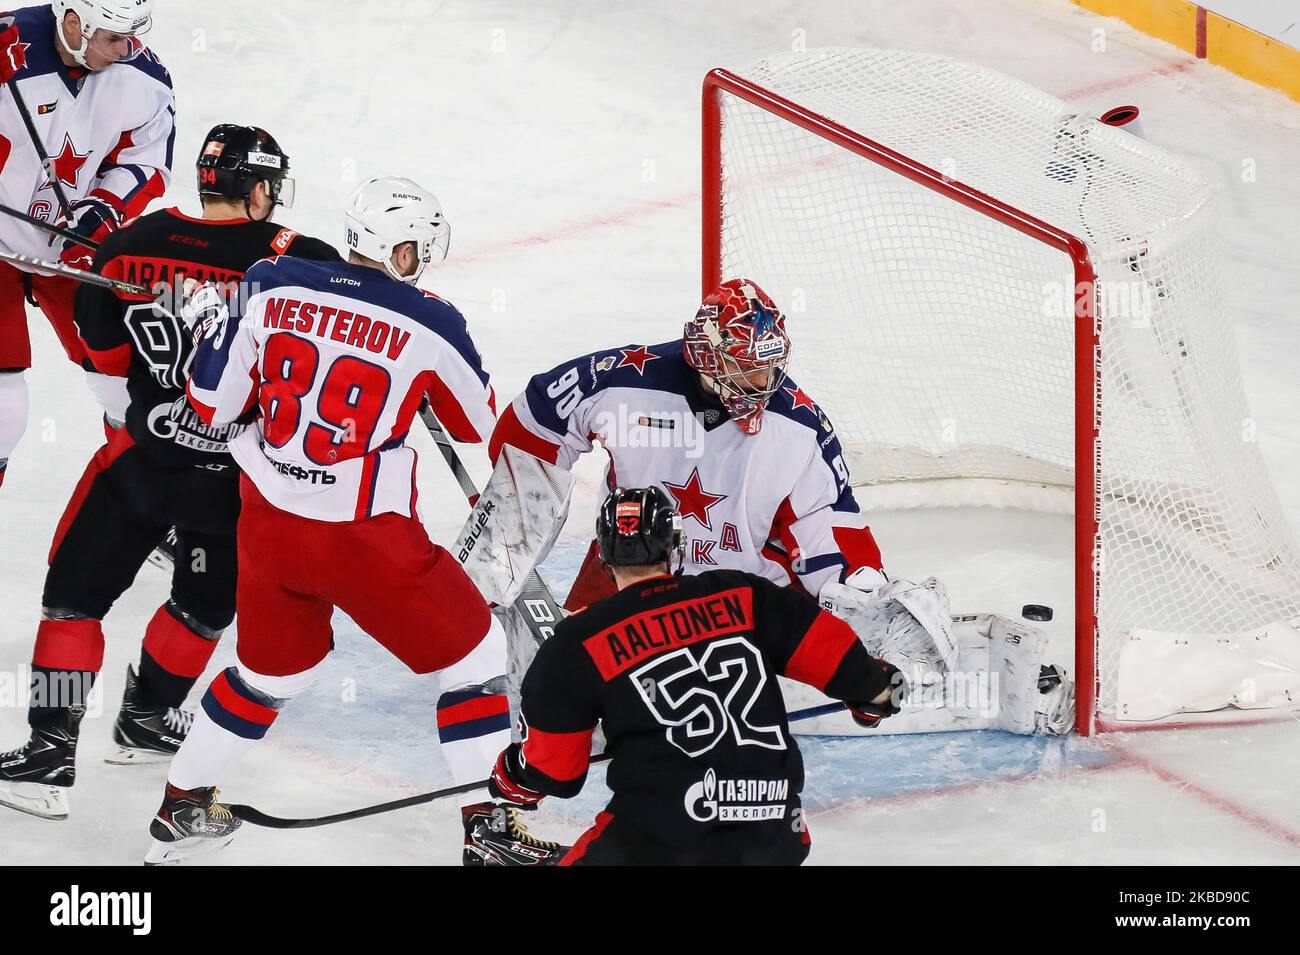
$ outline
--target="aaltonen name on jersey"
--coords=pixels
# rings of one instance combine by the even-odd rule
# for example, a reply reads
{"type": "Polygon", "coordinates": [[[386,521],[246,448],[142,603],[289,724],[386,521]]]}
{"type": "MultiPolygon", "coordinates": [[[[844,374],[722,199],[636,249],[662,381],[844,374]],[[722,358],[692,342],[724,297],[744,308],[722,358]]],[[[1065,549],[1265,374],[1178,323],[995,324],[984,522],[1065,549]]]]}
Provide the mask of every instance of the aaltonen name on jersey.
{"type": "Polygon", "coordinates": [[[690,600],[638,614],[628,618],[618,626],[583,642],[605,680],[611,679],[638,661],[641,656],[675,645],[687,645],[703,639],[746,630],[752,627],[752,596],[747,589],[733,589],[706,598],[690,600]]]}

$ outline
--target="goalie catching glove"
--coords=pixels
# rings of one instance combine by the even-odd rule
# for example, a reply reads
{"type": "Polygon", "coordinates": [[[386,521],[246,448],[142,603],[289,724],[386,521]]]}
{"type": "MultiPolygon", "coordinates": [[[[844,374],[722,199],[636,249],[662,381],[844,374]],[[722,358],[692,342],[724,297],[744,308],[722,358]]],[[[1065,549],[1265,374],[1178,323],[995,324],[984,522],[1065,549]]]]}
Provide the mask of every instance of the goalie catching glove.
{"type": "Polygon", "coordinates": [[[850,624],[869,652],[911,675],[914,681],[932,679],[952,670],[957,662],[957,647],[953,636],[946,588],[933,576],[920,583],[901,578],[890,580],[880,571],[870,568],[859,568],[842,583],[828,583],[820,590],[819,599],[821,607],[850,624]]]}

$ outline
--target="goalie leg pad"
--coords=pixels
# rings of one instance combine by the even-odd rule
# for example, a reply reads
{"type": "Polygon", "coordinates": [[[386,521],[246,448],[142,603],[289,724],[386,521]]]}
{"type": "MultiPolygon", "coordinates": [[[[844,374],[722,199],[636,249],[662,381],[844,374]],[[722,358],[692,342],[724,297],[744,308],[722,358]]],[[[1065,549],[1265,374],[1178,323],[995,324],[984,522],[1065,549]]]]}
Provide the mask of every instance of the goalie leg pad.
{"type": "Polygon", "coordinates": [[[514,602],[535,566],[549,553],[567,516],[573,483],[572,473],[506,444],[489,480],[451,550],[489,603],[504,607],[514,602]]]}
{"type": "Polygon", "coordinates": [[[1074,686],[1059,667],[1051,668],[1054,679],[1044,680],[1043,657],[1048,644],[1044,631],[1026,623],[991,614],[957,618],[961,651],[957,670],[962,679],[986,681],[988,690],[982,695],[992,702],[988,727],[1024,735],[1064,735],[1072,730],[1074,716],[1074,686]]]}

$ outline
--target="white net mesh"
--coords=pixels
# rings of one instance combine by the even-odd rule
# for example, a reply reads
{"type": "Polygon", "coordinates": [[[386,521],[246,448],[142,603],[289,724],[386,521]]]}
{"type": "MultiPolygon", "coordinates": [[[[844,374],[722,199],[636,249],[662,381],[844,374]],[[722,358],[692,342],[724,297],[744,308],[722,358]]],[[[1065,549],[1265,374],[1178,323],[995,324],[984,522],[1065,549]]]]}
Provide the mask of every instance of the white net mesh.
{"type": "MultiPolygon", "coordinates": [[[[999,73],[945,58],[914,53],[833,49],[769,57],[741,73],[745,80],[1086,241],[1097,273],[1102,342],[1100,487],[1103,558],[1100,584],[1098,670],[1101,710],[1113,713],[1118,650],[1132,628],[1220,635],[1300,617],[1300,560],[1254,443],[1221,287],[1209,184],[1185,162],[1153,145],[1076,113],[1065,103],[999,73]]],[[[721,271],[757,280],[787,312],[794,344],[792,370],[826,409],[845,446],[855,485],[979,477],[1066,487],[1074,485],[1074,271],[1068,256],[735,96],[723,93],[721,271]]]]}

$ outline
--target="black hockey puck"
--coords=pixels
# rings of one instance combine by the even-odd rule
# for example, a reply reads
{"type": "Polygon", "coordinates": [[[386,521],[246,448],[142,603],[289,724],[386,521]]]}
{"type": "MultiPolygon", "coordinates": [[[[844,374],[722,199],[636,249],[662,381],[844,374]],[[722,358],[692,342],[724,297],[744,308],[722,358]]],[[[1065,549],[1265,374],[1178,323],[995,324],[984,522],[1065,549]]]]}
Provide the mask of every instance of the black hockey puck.
{"type": "Polygon", "coordinates": [[[1025,619],[1040,622],[1050,622],[1053,618],[1053,609],[1047,606],[1034,604],[1025,604],[1022,609],[1022,615],[1025,619]]]}

